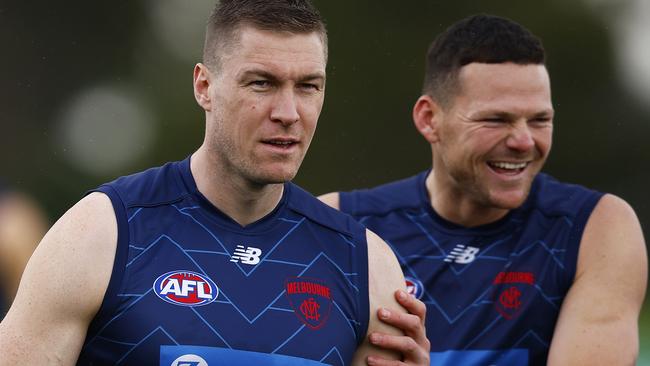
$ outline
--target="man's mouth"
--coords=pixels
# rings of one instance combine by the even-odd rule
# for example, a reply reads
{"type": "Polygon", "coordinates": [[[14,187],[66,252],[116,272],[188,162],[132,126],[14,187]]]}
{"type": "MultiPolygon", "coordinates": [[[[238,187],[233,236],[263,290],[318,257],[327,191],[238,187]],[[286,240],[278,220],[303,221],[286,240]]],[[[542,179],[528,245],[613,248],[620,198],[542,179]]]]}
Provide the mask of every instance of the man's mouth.
{"type": "Polygon", "coordinates": [[[298,144],[298,140],[292,139],[271,139],[262,141],[265,144],[270,145],[276,147],[287,149],[297,144],[298,144]]]}
{"type": "Polygon", "coordinates": [[[513,175],[521,173],[527,166],[530,162],[504,162],[492,161],[487,163],[490,168],[494,171],[500,174],[506,174],[513,175]]]}

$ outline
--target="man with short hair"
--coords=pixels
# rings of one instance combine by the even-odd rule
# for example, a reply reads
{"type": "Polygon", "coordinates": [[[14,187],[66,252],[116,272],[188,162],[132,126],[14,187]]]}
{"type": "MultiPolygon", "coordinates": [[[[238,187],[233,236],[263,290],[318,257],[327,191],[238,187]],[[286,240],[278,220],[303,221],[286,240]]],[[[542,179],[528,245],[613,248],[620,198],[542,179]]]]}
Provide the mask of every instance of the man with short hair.
{"type": "MultiPolygon", "coordinates": [[[[394,300],[394,290],[404,286],[398,263],[383,241],[360,225],[289,182],[295,176],[310,143],[324,100],[327,51],[325,29],[319,15],[307,0],[221,0],[208,23],[205,59],[194,68],[194,92],[196,101],[205,111],[206,125],[204,143],[189,158],[115,180],[94,190],[69,210],[46,235],[28,265],[15,302],[0,327],[0,365],[201,365],[353,365],[428,364],[428,351],[423,329],[416,315],[405,314],[394,300]],[[379,321],[377,312],[391,323],[420,338],[412,339],[379,321]],[[370,341],[386,348],[374,349],[370,341]]],[[[421,316],[417,304],[401,291],[408,309],[421,316]]]]}
{"type": "Polygon", "coordinates": [[[495,16],[477,15],[459,21],[437,37],[428,50],[423,94],[414,105],[413,118],[416,127],[432,147],[433,169],[406,179],[370,189],[323,195],[322,200],[350,214],[383,238],[397,254],[411,292],[427,304],[427,334],[432,345],[431,363],[437,365],[634,365],[639,349],[637,321],[646,286],[647,266],[645,245],[638,220],[632,208],[619,197],[560,182],[540,172],[551,148],[554,112],[544,51],[540,40],[516,22],[495,16]]]}

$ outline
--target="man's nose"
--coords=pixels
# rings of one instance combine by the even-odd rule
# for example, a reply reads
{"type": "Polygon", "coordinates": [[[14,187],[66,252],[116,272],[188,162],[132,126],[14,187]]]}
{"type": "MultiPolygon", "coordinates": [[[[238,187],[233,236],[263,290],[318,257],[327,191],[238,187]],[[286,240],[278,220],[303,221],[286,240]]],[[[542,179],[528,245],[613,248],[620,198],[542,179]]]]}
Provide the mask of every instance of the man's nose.
{"type": "Polygon", "coordinates": [[[506,145],[510,148],[519,151],[528,151],[533,148],[535,144],[530,127],[526,121],[522,119],[512,124],[510,133],[506,141],[506,145]]]}
{"type": "Polygon", "coordinates": [[[290,125],[299,121],[300,117],[298,110],[298,103],[296,93],[290,88],[284,88],[279,90],[276,96],[270,117],[272,121],[286,125],[290,125]]]}

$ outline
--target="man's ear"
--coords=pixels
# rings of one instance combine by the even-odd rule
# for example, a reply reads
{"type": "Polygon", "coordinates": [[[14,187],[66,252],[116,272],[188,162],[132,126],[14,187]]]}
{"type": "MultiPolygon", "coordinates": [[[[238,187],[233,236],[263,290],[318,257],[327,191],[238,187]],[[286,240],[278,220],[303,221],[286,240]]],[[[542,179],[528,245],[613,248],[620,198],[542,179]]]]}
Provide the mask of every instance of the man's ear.
{"type": "Polygon", "coordinates": [[[441,120],[443,112],[441,107],[428,95],[421,95],[414,105],[412,114],[415,127],[426,140],[430,143],[438,142],[439,138],[438,134],[439,128],[439,121],[441,120]]]}
{"type": "Polygon", "coordinates": [[[201,63],[197,63],[194,68],[193,75],[193,81],[194,95],[197,102],[205,111],[210,111],[212,107],[210,93],[209,93],[212,80],[212,76],[207,66],[201,63]]]}

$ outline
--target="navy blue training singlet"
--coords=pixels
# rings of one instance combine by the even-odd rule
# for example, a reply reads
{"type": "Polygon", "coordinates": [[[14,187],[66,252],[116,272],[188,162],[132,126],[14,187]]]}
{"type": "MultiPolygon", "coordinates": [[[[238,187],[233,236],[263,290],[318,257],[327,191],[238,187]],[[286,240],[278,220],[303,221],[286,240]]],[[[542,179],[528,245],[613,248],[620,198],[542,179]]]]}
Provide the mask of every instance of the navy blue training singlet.
{"type": "Polygon", "coordinates": [[[369,318],[367,245],[364,228],[348,216],[328,207],[295,185],[287,182],[281,201],[273,212],[244,228],[215,208],[198,190],[190,171],[188,159],[122,178],[97,188],[111,199],[118,223],[118,246],[113,271],[102,306],[91,324],[78,361],[78,365],[162,365],[166,366],[265,365],[349,365],[358,345],[365,337],[369,318]]]}
{"type": "Polygon", "coordinates": [[[574,279],[579,245],[586,222],[602,194],[576,185],[563,184],[544,174],[539,174],[535,179],[526,203],[497,222],[473,228],[466,228],[446,221],[432,209],[425,184],[428,171],[416,176],[370,189],[340,193],[340,210],[350,214],[385,240],[395,252],[404,273],[409,291],[427,305],[426,328],[431,344],[431,365],[545,365],[554,328],[562,302],[574,279]]]}

